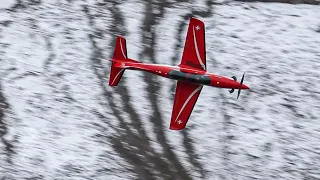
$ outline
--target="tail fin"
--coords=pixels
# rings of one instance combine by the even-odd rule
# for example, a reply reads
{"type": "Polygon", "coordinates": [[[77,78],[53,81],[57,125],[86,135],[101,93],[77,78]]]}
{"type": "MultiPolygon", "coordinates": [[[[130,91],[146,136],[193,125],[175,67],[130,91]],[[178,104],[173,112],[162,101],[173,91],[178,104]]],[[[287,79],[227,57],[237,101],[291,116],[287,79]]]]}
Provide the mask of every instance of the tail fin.
{"type": "Polygon", "coordinates": [[[126,41],[124,37],[118,36],[116,42],[113,56],[112,61],[110,76],[109,81],[109,85],[112,86],[117,86],[123,74],[125,69],[118,65],[120,63],[113,61],[115,60],[119,60],[119,61],[128,59],[127,58],[127,56],[126,41]]]}

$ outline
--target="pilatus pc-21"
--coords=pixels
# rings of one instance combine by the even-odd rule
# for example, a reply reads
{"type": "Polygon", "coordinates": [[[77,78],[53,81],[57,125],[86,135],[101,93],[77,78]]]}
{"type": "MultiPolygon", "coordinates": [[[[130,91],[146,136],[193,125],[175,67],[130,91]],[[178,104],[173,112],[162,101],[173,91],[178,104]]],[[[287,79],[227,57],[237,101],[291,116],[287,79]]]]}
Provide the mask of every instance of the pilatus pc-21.
{"type": "Polygon", "coordinates": [[[176,66],[143,63],[136,60],[131,59],[127,57],[126,44],[126,40],[122,37],[118,36],[116,42],[111,68],[109,83],[110,86],[117,86],[123,74],[126,69],[146,71],[166,78],[177,80],[176,90],[175,95],[170,127],[171,130],[179,130],[184,129],[202,89],[204,85],[220,88],[228,88],[230,93],[234,93],[234,89],[238,89],[238,93],[237,98],[238,98],[242,89],[249,89],[244,83],[243,85],[244,73],[240,82],[237,82],[236,77],[229,78],[211,73],[206,71],[206,61],[205,38],[205,27],[203,22],[195,18],[191,18],[190,20],[182,58],[180,65],[176,66]]]}

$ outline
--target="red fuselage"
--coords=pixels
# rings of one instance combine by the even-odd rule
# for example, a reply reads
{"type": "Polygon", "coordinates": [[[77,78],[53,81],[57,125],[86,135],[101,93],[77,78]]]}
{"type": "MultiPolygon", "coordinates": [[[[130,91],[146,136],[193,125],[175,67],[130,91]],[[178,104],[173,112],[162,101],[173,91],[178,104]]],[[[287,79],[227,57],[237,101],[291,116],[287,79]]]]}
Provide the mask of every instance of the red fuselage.
{"type": "Polygon", "coordinates": [[[203,70],[200,70],[186,66],[181,65],[179,66],[172,66],[166,65],[152,64],[137,62],[121,62],[121,68],[139,70],[148,72],[164,77],[177,80],[186,81],[191,83],[211,86],[220,88],[239,89],[250,89],[246,85],[242,84],[240,88],[240,83],[231,78],[226,77],[207,72],[203,70]]]}

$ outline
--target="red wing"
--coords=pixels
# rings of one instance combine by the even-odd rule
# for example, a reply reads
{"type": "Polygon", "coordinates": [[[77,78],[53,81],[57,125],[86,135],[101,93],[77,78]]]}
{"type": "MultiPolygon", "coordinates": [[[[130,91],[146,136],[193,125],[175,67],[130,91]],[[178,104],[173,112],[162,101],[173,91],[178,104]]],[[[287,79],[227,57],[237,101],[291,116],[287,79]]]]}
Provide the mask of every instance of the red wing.
{"type": "Polygon", "coordinates": [[[189,24],[187,35],[186,39],[182,58],[181,65],[185,65],[188,66],[202,70],[206,70],[206,64],[205,33],[205,27],[203,22],[197,19],[193,18],[191,18],[189,24]]]}
{"type": "Polygon", "coordinates": [[[170,126],[170,129],[175,130],[179,130],[184,129],[193,109],[197,100],[202,89],[202,85],[198,85],[189,83],[188,82],[178,81],[177,84],[174,102],[170,126]]]}

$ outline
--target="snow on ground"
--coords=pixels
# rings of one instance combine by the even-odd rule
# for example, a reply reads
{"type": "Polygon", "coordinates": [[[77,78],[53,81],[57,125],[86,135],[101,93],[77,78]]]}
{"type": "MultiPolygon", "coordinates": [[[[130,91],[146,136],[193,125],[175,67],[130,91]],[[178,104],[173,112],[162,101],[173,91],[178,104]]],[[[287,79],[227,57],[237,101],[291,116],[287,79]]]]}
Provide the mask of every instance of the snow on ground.
{"type": "MultiPolygon", "coordinates": [[[[320,21],[319,7],[307,5],[293,5],[253,3],[248,5],[235,3],[230,6],[217,6],[214,17],[203,19],[206,24],[207,51],[211,52],[207,58],[210,65],[209,70],[228,76],[236,75],[240,79],[242,72],[246,72],[245,82],[252,90],[242,92],[242,97],[237,101],[229,96],[227,91],[221,91],[223,98],[215,101],[225,101],[226,104],[216,104],[217,108],[224,106],[224,112],[231,117],[230,133],[236,138],[230,141],[230,148],[233,152],[227,166],[235,171],[230,177],[241,177],[245,179],[253,176],[259,178],[271,178],[275,175],[284,179],[299,179],[303,178],[304,167],[311,157],[319,157],[319,152],[313,152],[314,144],[318,142],[313,135],[318,134],[317,130],[310,133],[310,127],[315,127],[319,130],[320,126],[315,117],[319,117],[318,109],[319,95],[319,71],[315,70],[320,66],[319,56],[320,52],[317,47],[320,43],[320,35],[315,30],[319,27],[320,21]],[[294,153],[290,156],[295,158],[302,157],[299,161],[291,165],[286,165],[293,160],[287,158],[287,153],[294,153]],[[296,173],[285,173],[287,169],[299,169],[296,173]],[[209,59],[214,59],[215,63],[211,63],[209,59]],[[248,157],[255,160],[247,161],[248,157]],[[306,150],[295,151],[301,148],[306,150]]],[[[203,139],[212,139],[211,127],[215,126],[214,122],[211,126],[207,124],[207,129],[201,128],[203,137],[200,138],[197,128],[191,129],[197,139],[201,139],[196,146],[200,152],[204,147],[203,139]]],[[[216,156],[216,151],[208,151],[201,156],[202,161],[211,172],[213,167],[218,170],[220,166],[212,166],[206,162],[208,158],[216,156]]],[[[216,90],[205,88],[199,99],[199,107],[206,93],[216,90]]],[[[199,122],[203,119],[211,118],[195,115],[194,121],[199,122]]],[[[307,173],[312,177],[318,177],[318,174],[311,171],[307,173]]],[[[223,123],[223,119],[218,118],[219,122],[223,123]]],[[[217,131],[215,138],[220,137],[217,131]]],[[[216,146],[215,142],[212,146],[216,146]]]]}
{"type": "MultiPolygon", "coordinates": [[[[319,151],[314,151],[314,145],[318,143],[314,135],[318,134],[320,126],[317,120],[319,116],[319,78],[318,68],[320,64],[319,58],[320,52],[317,47],[320,43],[320,35],[316,31],[320,24],[319,7],[308,5],[264,4],[260,3],[246,4],[232,3],[228,5],[217,6],[213,17],[201,19],[206,23],[207,62],[209,71],[227,76],[235,75],[240,79],[243,72],[246,72],[245,83],[253,90],[243,91],[239,100],[235,100],[235,95],[229,95],[229,91],[204,87],[188,124],[188,129],[191,133],[202,163],[213,179],[219,178],[222,173],[227,178],[246,179],[250,177],[263,178],[282,177],[279,179],[303,179],[304,166],[314,157],[319,157],[319,151]],[[287,167],[287,163],[292,161],[285,155],[293,151],[293,158],[305,157],[298,162],[287,167]],[[224,151],[230,154],[230,159],[223,160],[224,151]],[[286,169],[299,169],[296,173],[286,173],[286,169]],[[225,140],[227,136],[232,136],[232,140],[225,140]],[[230,116],[230,120],[225,119],[223,115],[230,116]],[[309,127],[314,127],[312,134],[309,127]],[[305,149],[295,152],[300,148],[305,149]]],[[[159,38],[159,50],[173,49],[173,45],[167,43],[172,36],[168,35],[159,38]]],[[[163,20],[163,34],[168,33],[166,24],[180,17],[178,13],[168,15],[168,20],[163,20]]],[[[174,132],[168,132],[171,141],[179,156],[179,141],[174,132]]],[[[166,64],[170,53],[158,52],[158,60],[166,64]]],[[[316,167],[312,164],[307,176],[318,177],[318,173],[311,169],[316,167]]],[[[169,121],[171,106],[169,104],[164,112],[169,121]]],[[[164,93],[162,102],[170,102],[169,95],[164,93]]],[[[164,86],[169,81],[163,80],[164,86]]],[[[186,36],[182,33],[183,41],[186,36]]],[[[172,31],[174,36],[177,31],[172,31]]]]}
{"type": "MultiPolygon", "coordinates": [[[[139,71],[126,70],[123,76],[126,77],[126,83],[125,83],[129,90],[130,94],[136,94],[136,96],[131,96],[131,103],[133,103],[135,110],[141,115],[140,119],[147,134],[151,141],[151,145],[157,152],[161,153],[163,148],[159,145],[153,132],[153,126],[150,119],[151,113],[152,108],[150,102],[148,101],[148,97],[147,93],[141,93],[146,90],[147,84],[143,78],[143,73],[139,71]]],[[[143,45],[141,41],[141,33],[140,31],[142,24],[144,16],[140,13],[146,10],[141,2],[127,2],[120,5],[121,10],[125,19],[127,34],[125,37],[127,40],[127,54],[129,58],[137,60],[143,62],[148,62],[148,59],[140,59],[139,56],[140,50],[143,45]],[[136,18],[132,19],[133,15],[136,18]]]]}
{"type": "MultiPolygon", "coordinates": [[[[320,59],[320,33],[320,6],[294,5],[271,3],[230,3],[223,5],[216,5],[212,17],[199,17],[206,25],[207,70],[230,77],[234,75],[239,78],[246,72],[245,82],[252,90],[243,92],[237,101],[235,93],[230,95],[227,90],[204,87],[188,123],[187,128],[199,161],[206,171],[206,179],[320,179],[319,163],[320,157],[320,125],[318,121],[320,116],[320,59]]],[[[112,113],[109,103],[101,98],[103,93],[97,77],[92,68],[91,59],[93,55],[92,44],[88,36],[99,30],[112,30],[110,4],[100,7],[90,0],[86,3],[79,1],[70,4],[47,1],[40,6],[11,13],[2,9],[13,7],[14,1],[4,1],[0,6],[0,22],[11,21],[8,26],[0,25],[0,76],[0,84],[4,95],[10,105],[11,114],[7,114],[5,118],[9,129],[6,139],[18,138],[12,158],[12,164],[4,163],[4,157],[0,156],[0,172],[13,179],[21,179],[39,177],[64,179],[68,176],[77,179],[131,179],[135,176],[127,170],[133,167],[113,149],[107,139],[102,140],[96,136],[109,136],[115,134],[118,123],[112,113]],[[87,16],[82,9],[85,4],[89,7],[90,13],[97,16],[94,20],[95,28],[91,27],[87,16]],[[107,117],[108,122],[103,122],[94,111],[107,117]],[[11,167],[2,169],[2,165],[11,167]]],[[[164,17],[160,20],[156,30],[157,35],[155,61],[159,63],[176,65],[180,60],[187,27],[178,35],[178,27],[192,4],[182,3],[165,9],[164,17]],[[180,46],[176,53],[177,36],[181,38],[180,46]],[[179,59],[173,59],[177,53],[179,59]]],[[[173,81],[158,77],[161,87],[158,94],[165,132],[168,142],[183,165],[195,179],[200,179],[199,174],[188,160],[181,132],[169,130],[173,99],[172,94],[173,81]]],[[[141,120],[155,150],[160,153],[164,150],[157,141],[150,119],[151,106],[146,90],[147,83],[143,81],[142,72],[126,71],[124,75],[132,103],[141,120]]],[[[138,59],[143,46],[141,39],[145,4],[139,1],[128,1],[118,6],[125,20],[128,57],[150,63],[149,59],[138,59]]],[[[108,34],[101,38],[96,38],[97,44],[106,60],[111,57],[113,50],[111,40],[115,34],[108,34]]],[[[122,102],[120,94],[114,93],[117,89],[107,87],[108,91],[113,92],[114,102],[122,102]]],[[[205,4],[202,0],[194,9],[206,9],[205,4]]],[[[123,113],[127,123],[131,122],[127,113],[123,113]]],[[[123,109],[124,104],[118,103],[116,108],[123,109]]],[[[5,146],[0,146],[2,153],[5,146]]],[[[109,64],[105,61],[106,70],[109,64]]]]}
{"type": "Polygon", "coordinates": [[[6,0],[2,1],[0,5],[0,9],[7,9],[13,6],[16,2],[15,0],[6,0]]]}
{"type": "MultiPolygon", "coordinates": [[[[65,179],[65,175],[77,179],[85,177],[94,177],[99,178],[98,170],[103,167],[122,168],[117,163],[122,160],[115,156],[111,159],[101,156],[110,153],[114,153],[108,145],[100,146],[95,136],[100,133],[95,125],[100,121],[91,111],[100,109],[97,99],[102,93],[90,66],[91,46],[87,38],[88,37],[86,17],[82,12],[78,12],[77,7],[61,6],[54,4],[49,4],[41,10],[31,11],[27,10],[13,15],[12,24],[7,28],[3,28],[1,43],[8,45],[1,60],[1,74],[5,74],[1,82],[4,87],[4,93],[8,99],[12,111],[19,118],[19,122],[12,127],[19,142],[16,146],[15,154],[13,158],[14,170],[3,175],[16,179],[40,177],[65,179]],[[78,173],[72,169],[86,169],[78,173]],[[80,15],[75,18],[74,13],[80,15]]],[[[117,179],[123,175],[110,174],[110,178],[117,179]]],[[[111,129],[104,129],[105,133],[111,134],[111,129]]]]}

